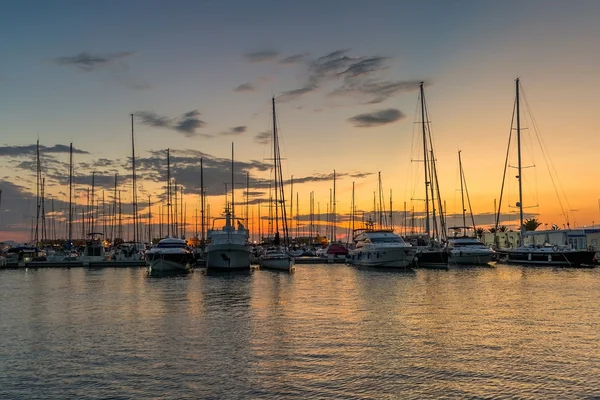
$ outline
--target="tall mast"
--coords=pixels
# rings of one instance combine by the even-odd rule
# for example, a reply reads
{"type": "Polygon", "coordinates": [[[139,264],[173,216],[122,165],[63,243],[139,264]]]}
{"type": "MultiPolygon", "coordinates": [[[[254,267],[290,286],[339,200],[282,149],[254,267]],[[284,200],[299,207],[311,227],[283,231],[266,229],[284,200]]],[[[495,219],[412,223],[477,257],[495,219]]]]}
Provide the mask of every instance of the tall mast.
{"type": "Polygon", "coordinates": [[[234,144],[232,141],[231,152],[232,156],[231,163],[231,172],[232,184],[231,186],[232,190],[231,197],[231,217],[232,223],[233,223],[235,216],[235,204],[234,200],[235,186],[235,180],[234,175],[235,171],[234,166],[234,144]]]}
{"type": "Polygon", "coordinates": [[[349,243],[352,238],[353,237],[349,237],[354,234],[355,226],[355,183],[353,180],[352,187],[352,191],[351,212],[351,235],[349,235],[348,241],[349,243]]]}
{"type": "Polygon", "coordinates": [[[134,114],[130,114],[131,118],[131,129],[132,151],[132,188],[133,192],[132,196],[133,214],[133,241],[136,242],[138,241],[138,215],[137,193],[136,178],[135,155],[135,150],[134,127],[134,114]]]}
{"type": "Polygon", "coordinates": [[[379,170],[378,175],[378,189],[379,209],[378,215],[379,223],[379,228],[383,230],[383,209],[382,188],[381,173],[379,170]]]}
{"type": "Polygon", "coordinates": [[[464,177],[463,173],[461,157],[461,152],[459,149],[458,153],[459,161],[459,171],[460,177],[461,195],[462,209],[463,225],[463,229],[466,228],[466,212],[464,198],[464,192],[463,181],[464,177]]]}
{"type": "Polygon", "coordinates": [[[148,243],[151,244],[152,240],[151,220],[151,195],[148,195],[148,236],[149,240],[148,243]]]}
{"type": "Polygon", "coordinates": [[[520,129],[521,131],[520,118],[520,106],[519,83],[519,78],[517,78],[515,82],[516,90],[516,103],[517,137],[518,159],[518,172],[519,194],[519,208],[520,220],[521,246],[523,246],[524,236],[525,229],[524,228],[523,207],[522,188],[522,170],[521,147],[521,136],[520,129]]]}
{"type": "Polygon", "coordinates": [[[173,190],[174,194],[173,221],[174,226],[173,227],[173,234],[176,238],[178,235],[179,230],[178,221],[178,209],[177,188],[177,182],[175,178],[174,180],[174,185],[173,190]]]}
{"type": "Polygon", "coordinates": [[[171,201],[170,180],[170,157],[169,153],[170,151],[171,150],[167,149],[167,236],[170,237],[171,235],[171,201]]]}
{"type": "Polygon", "coordinates": [[[332,236],[334,243],[336,240],[336,172],[334,168],[333,175],[333,195],[332,212],[333,216],[332,221],[332,236]]]}
{"type": "Polygon", "coordinates": [[[423,82],[420,82],[421,111],[421,115],[423,146],[423,154],[424,172],[425,194],[425,231],[428,237],[430,234],[429,211],[428,183],[428,166],[427,137],[426,130],[425,107],[425,100],[424,95],[423,82]]]}
{"type": "Polygon", "coordinates": [[[201,190],[201,243],[204,243],[205,237],[205,202],[204,191],[203,170],[203,160],[201,157],[200,162],[200,168],[201,190]]]}
{"type": "Polygon", "coordinates": [[[40,163],[39,142],[39,138],[36,143],[36,219],[34,239],[35,246],[37,246],[39,239],[39,231],[40,209],[41,205],[40,198],[41,172],[40,163]]]}
{"type": "MultiPolygon", "coordinates": [[[[294,204],[293,197],[293,174],[291,177],[290,197],[290,219],[293,220],[293,202],[294,204]]],[[[298,225],[297,223],[296,225],[298,225]]]]}
{"type": "Polygon", "coordinates": [[[390,202],[389,200],[390,208],[390,218],[389,225],[390,229],[394,230],[393,219],[393,210],[392,193],[392,189],[390,189],[390,202]]]}
{"type": "Polygon", "coordinates": [[[118,234],[117,229],[117,185],[118,175],[119,174],[115,173],[114,188],[113,209],[113,220],[111,236],[114,245],[114,241],[118,234]]]}
{"type": "Polygon", "coordinates": [[[45,178],[42,178],[41,187],[41,238],[43,242],[47,237],[46,229],[45,212],[45,178]]]}
{"type": "Polygon", "coordinates": [[[183,197],[183,185],[180,185],[180,234],[180,238],[184,238],[185,236],[185,224],[184,224],[187,220],[187,215],[185,215],[186,210],[184,210],[183,197]]]}
{"type": "Polygon", "coordinates": [[[106,227],[105,208],[105,192],[103,189],[102,194],[102,209],[101,207],[102,213],[102,225],[103,235],[106,239],[106,227]]]}
{"type": "Polygon", "coordinates": [[[68,247],[70,250],[72,239],[72,213],[73,209],[72,204],[72,182],[73,164],[72,159],[73,151],[72,153],[73,148],[72,143],[70,143],[69,160],[69,203],[68,226],[68,247]]]}
{"type": "Polygon", "coordinates": [[[274,233],[275,241],[278,246],[279,243],[279,230],[278,207],[278,180],[277,155],[278,151],[276,119],[275,103],[275,99],[276,98],[272,97],[273,126],[273,151],[274,173],[274,178],[275,206],[275,228],[274,233]]]}
{"type": "Polygon", "coordinates": [[[90,203],[90,225],[89,230],[90,228],[90,233],[94,233],[94,202],[95,196],[94,198],[95,182],[95,172],[92,172],[92,185],[90,203]]]}

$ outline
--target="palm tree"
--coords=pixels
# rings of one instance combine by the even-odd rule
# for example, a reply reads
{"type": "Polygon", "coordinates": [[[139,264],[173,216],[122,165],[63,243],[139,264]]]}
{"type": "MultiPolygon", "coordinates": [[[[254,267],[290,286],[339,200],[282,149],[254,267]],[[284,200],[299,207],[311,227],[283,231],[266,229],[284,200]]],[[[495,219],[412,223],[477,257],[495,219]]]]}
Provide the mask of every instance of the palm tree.
{"type": "Polygon", "coordinates": [[[508,230],[508,228],[506,226],[502,225],[498,228],[499,233],[500,232],[507,232],[508,230]]]}
{"type": "Polygon", "coordinates": [[[475,232],[478,238],[481,240],[483,236],[485,231],[484,229],[480,227],[475,230],[475,232]]]}
{"type": "Polygon", "coordinates": [[[526,219],[523,225],[526,231],[534,231],[543,223],[539,222],[536,218],[529,218],[531,219],[526,219]]]}
{"type": "Polygon", "coordinates": [[[487,230],[491,233],[496,233],[497,229],[494,227],[490,228],[487,230]]]}

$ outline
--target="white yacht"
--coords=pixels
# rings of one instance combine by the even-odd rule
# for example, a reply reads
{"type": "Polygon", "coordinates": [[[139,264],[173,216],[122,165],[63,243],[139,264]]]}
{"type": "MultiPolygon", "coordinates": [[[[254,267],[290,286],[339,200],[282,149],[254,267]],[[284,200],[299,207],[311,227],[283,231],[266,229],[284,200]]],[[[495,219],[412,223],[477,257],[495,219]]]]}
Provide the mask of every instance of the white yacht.
{"type": "Polygon", "coordinates": [[[449,255],[449,263],[456,265],[483,265],[491,262],[495,252],[484,244],[476,237],[463,235],[465,236],[449,237],[448,240],[447,247],[449,255]]]}
{"type": "Polygon", "coordinates": [[[150,272],[185,272],[190,270],[193,260],[193,256],[186,244],[185,240],[176,238],[167,237],[167,238],[160,240],[158,244],[145,252],[146,261],[150,269],[150,272]]]}
{"type": "Polygon", "coordinates": [[[207,239],[208,243],[204,252],[206,266],[207,270],[237,270],[250,269],[250,258],[252,251],[249,241],[249,232],[241,222],[237,220],[237,230],[233,223],[234,217],[227,206],[225,213],[225,218],[216,218],[213,222],[213,227],[207,231],[207,239]],[[215,221],[224,220],[225,224],[221,229],[215,228],[215,221]]]}
{"type": "Polygon", "coordinates": [[[347,263],[352,265],[388,268],[410,268],[414,261],[417,250],[410,244],[406,242],[398,235],[391,230],[381,229],[379,230],[369,228],[363,229],[355,230],[354,240],[355,248],[349,251],[347,258],[347,263]]]}

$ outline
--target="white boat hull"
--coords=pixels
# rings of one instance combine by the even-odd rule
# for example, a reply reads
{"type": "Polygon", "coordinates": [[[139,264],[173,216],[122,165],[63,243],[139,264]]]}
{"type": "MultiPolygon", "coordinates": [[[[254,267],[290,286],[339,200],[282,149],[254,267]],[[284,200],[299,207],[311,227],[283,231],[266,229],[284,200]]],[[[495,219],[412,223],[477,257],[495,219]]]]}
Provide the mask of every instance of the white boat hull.
{"type": "Polygon", "coordinates": [[[279,270],[290,271],[295,268],[295,261],[293,257],[264,257],[260,259],[260,268],[279,270]]]}
{"type": "Polygon", "coordinates": [[[412,264],[415,258],[416,250],[411,248],[388,249],[374,250],[354,250],[350,252],[347,258],[347,263],[351,265],[368,267],[387,268],[409,268],[412,264]]]}
{"type": "Polygon", "coordinates": [[[205,251],[206,269],[232,270],[250,269],[250,264],[251,250],[250,246],[237,244],[221,244],[217,245],[208,245],[205,251]]]}

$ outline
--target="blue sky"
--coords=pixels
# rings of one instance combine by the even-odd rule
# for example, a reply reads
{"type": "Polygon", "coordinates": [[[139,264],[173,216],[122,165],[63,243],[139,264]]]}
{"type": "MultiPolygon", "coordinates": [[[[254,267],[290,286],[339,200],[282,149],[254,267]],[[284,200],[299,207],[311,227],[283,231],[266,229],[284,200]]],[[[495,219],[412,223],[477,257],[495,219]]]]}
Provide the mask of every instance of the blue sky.
{"type": "MultiPolygon", "coordinates": [[[[381,170],[399,199],[407,196],[406,170],[410,165],[410,152],[417,92],[414,85],[374,102],[357,93],[332,94],[343,85],[342,79],[328,78],[302,96],[284,97],[285,92],[307,87],[315,60],[337,51],[354,60],[382,58],[369,79],[378,82],[427,82],[427,95],[434,122],[440,165],[449,172],[444,184],[447,192],[455,191],[456,150],[463,149],[463,157],[478,166],[472,174],[474,196],[480,204],[490,204],[497,195],[511,110],[514,77],[521,76],[538,120],[542,122],[550,150],[569,177],[585,167],[584,158],[567,160],[561,153],[582,154],[598,144],[596,120],[590,116],[598,105],[595,95],[600,87],[597,71],[600,3],[589,1],[560,2],[544,1],[436,1],[414,2],[384,1],[251,1],[97,1],[13,1],[5,4],[0,19],[2,62],[0,66],[0,116],[3,146],[31,145],[38,137],[44,146],[70,143],[90,153],[77,156],[79,161],[114,160],[123,175],[128,172],[120,166],[131,152],[129,137],[129,113],[136,113],[137,151],[141,158],[164,148],[199,151],[215,157],[228,157],[231,141],[235,141],[237,158],[246,161],[268,158],[268,146],[257,142],[255,136],[270,129],[270,96],[276,96],[288,176],[304,177],[331,171],[373,173],[381,170]],[[391,109],[401,111],[403,118],[366,128],[353,126],[351,117],[391,109]],[[183,115],[191,111],[199,126],[185,133],[171,128],[183,115]],[[172,121],[159,127],[143,124],[142,114],[172,121]],[[72,61],[81,58],[97,60],[88,66],[72,61]],[[280,60],[298,55],[298,62],[284,64],[280,60]],[[244,83],[254,88],[250,91],[233,90],[244,83]],[[563,131],[572,129],[567,141],[563,131]]],[[[33,172],[14,167],[16,156],[0,158],[3,180],[14,183],[17,175],[24,190],[32,191],[33,172]]],[[[318,190],[326,203],[329,183],[315,182],[300,191],[318,190]]],[[[269,179],[268,171],[252,171],[257,179],[269,179]]],[[[370,193],[377,185],[374,178],[364,183],[370,193]]],[[[342,193],[351,187],[350,177],[341,182],[342,193]]],[[[592,217],[596,205],[580,204],[592,217]]],[[[160,189],[146,182],[149,193],[160,189]]],[[[55,157],[65,163],[65,153],[55,157]]],[[[586,194],[595,200],[599,193],[586,194]]],[[[542,192],[549,183],[541,181],[542,192]]]]}

